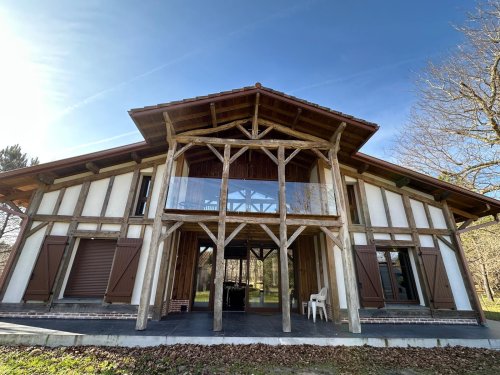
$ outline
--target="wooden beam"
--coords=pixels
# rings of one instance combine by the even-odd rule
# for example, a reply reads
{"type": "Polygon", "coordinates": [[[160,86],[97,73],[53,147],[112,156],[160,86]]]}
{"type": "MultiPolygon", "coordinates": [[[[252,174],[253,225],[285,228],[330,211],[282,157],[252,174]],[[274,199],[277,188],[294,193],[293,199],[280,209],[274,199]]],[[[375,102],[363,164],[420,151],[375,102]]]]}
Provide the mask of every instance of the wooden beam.
{"type": "MultiPolygon", "coordinates": [[[[169,142],[169,148],[167,155],[166,165],[160,189],[152,231],[150,244],[148,254],[141,291],[137,315],[136,330],[142,330],[146,329],[147,325],[149,310],[149,306],[152,290],[154,273],[162,229],[162,216],[164,209],[164,203],[167,197],[173,168],[174,159],[174,155],[176,148],[175,140],[171,139],[169,142]]],[[[166,119],[169,119],[167,114],[166,119]]]]}
{"type": "Polygon", "coordinates": [[[357,173],[362,174],[368,171],[370,167],[370,165],[365,163],[362,164],[362,165],[357,168],[357,173]]]}
{"type": "Polygon", "coordinates": [[[279,204],[280,222],[279,231],[280,235],[279,239],[280,243],[280,276],[282,319],[282,328],[283,332],[291,332],[290,305],[289,280],[288,265],[287,229],[286,218],[287,213],[286,200],[285,161],[285,150],[283,146],[278,147],[278,171],[279,193],[279,204]]]}
{"type": "Polygon", "coordinates": [[[30,237],[32,235],[50,223],[48,222],[42,222],[33,228],[28,231],[25,235],[26,238],[30,237]]]}
{"type": "Polygon", "coordinates": [[[278,160],[267,148],[263,147],[259,148],[277,165],[278,164],[278,160]]]}
{"type": "Polygon", "coordinates": [[[359,315],[359,298],[356,274],[355,271],[353,251],[351,244],[350,236],[348,228],[347,209],[347,204],[342,187],[342,178],[340,173],[340,169],[337,156],[342,132],[346,125],[344,122],[337,130],[332,138],[334,142],[328,154],[330,169],[332,176],[337,210],[342,222],[342,226],[339,232],[342,238],[342,257],[345,279],[349,329],[350,332],[357,333],[361,333],[361,327],[359,315]]]}
{"type": "Polygon", "coordinates": [[[298,107],[297,110],[296,114],[292,122],[291,128],[294,130],[297,123],[300,117],[302,112],[302,108],[298,107]]]}
{"type": "Polygon", "coordinates": [[[457,234],[461,234],[466,232],[483,228],[493,225],[494,225],[499,223],[499,219],[498,217],[493,220],[489,222],[483,223],[469,227],[468,227],[461,229],[460,228],[457,230],[457,234]]]}
{"type": "Polygon", "coordinates": [[[320,229],[323,233],[325,233],[328,238],[333,241],[336,246],[341,250],[343,250],[343,244],[337,235],[336,237],[335,235],[332,231],[327,228],[322,226],[320,229]]]}
{"type": "Polygon", "coordinates": [[[270,126],[268,127],[258,134],[257,139],[261,139],[270,132],[274,129],[274,126],[270,126]]]}
{"type": "Polygon", "coordinates": [[[177,134],[177,136],[201,136],[215,133],[231,129],[235,127],[242,126],[240,125],[249,121],[248,117],[247,119],[238,120],[230,122],[226,124],[215,127],[209,128],[198,129],[187,131],[180,133],[177,134]]]}
{"type": "Polygon", "coordinates": [[[227,143],[224,147],[224,152],[220,194],[219,203],[219,214],[218,233],[216,244],[216,257],[215,278],[214,282],[215,286],[214,295],[214,313],[213,330],[217,332],[222,330],[223,280],[224,282],[224,262],[226,215],[227,206],[228,184],[231,146],[227,143]]]}
{"type": "Polygon", "coordinates": [[[246,225],[246,223],[241,223],[238,227],[234,229],[232,233],[227,237],[224,243],[224,246],[227,246],[236,236],[246,225]]]}
{"type": "Polygon", "coordinates": [[[434,195],[435,200],[438,202],[440,202],[444,200],[448,199],[451,194],[451,192],[447,190],[448,191],[443,191],[439,193],[434,195]]]}
{"type": "Polygon", "coordinates": [[[485,203],[473,211],[474,214],[479,215],[483,214],[489,211],[491,208],[490,204],[486,203],[485,203]]]}
{"type": "Polygon", "coordinates": [[[319,143],[327,141],[322,138],[306,133],[299,131],[293,130],[290,128],[270,120],[260,119],[259,122],[262,126],[273,127],[273,129],[281,133],[292,136],[300,140],[308,141],[313,142],[317,142],[319,143]]]}
{"type": "Polygon", "coordinates": [[[229,163],[231,164],[240,156],[249,149],[247,148],[249,147],[243,147],[238,151],[230,158],[229,163]]]}
{"type": "Polygon", "coordinates": [[[256,95],[254,113],[252,123],[252,139],[257,139],[258,133],[258,119],[259,107],[260,93],[258,92],[257,91],[256,95]]]}
{"type": "Polygon", "coordinates": [[[222,156],[221,155],[211,144],[207,144],[207,146],[220,161],[222,162],[224,161],[222,156]]]}
{"type": "Polygon", "coordinates": [[[408,185],[411,181],[409,177],[404,176],[404,177],[401,178],[395,181],[396,186],[399,188],[401,188],[408,185]]]}
{"type": "Polygon", "coordinates": [[[53,184],[54,180],[54,176],[46,173],[41,173],[37,175],[37,179],[42,183],[49,185],[53,184]]]}
{"type": "Polygon", "coordinates": [[[301,150],[299,149],[295,149],[285,160],[285,165],[289,163],[301,150]]]}
{"type": "Polygon", "coordinates": [[[215,244],[217,244],[217,239],[209,228],[202,222],[198,222],[199,226],[203,229],[214,243],[215,244]]]}
{"type": "Polygon", "coordinates": [[[245,129],[241,124],[238,124],[237,127],[248,139],[252,139],[252,134],[245,129]]]}
{"type": "Polygon", "coordinates": [[[343,132],[347,125],[346,122],[341,122],[336,130],[335,130],[330,139],[330,142],[333,146],[333,151],[336,155],[338,153],[340,145],[340,139],[343,132]]]}
{"type": "Polygon", "coordinates": [[[215,103],[211,102],[213,103],[210,103],[210,108],[212,124],[213,128],[216,128],[217,126],[217,119],[216,114],[215,103]]]}
{"type": "Polygon", "coordinates": [[[174,138],[176,134],[173,124],[169,115],[167,111],[163,111],[163,115],[165,123],[167,136],[166,135],[166,140],[169,146],[169,149],[174,148],[175,150],[176,143],[174,139],[174,138]]]}
{"type": "Polygon", "coordinates": [[[95,163],[91,162],[86,162],[85,165],[86,169],[90,171],[95,174],[98,174],[100,169],[99,168],[95,163]]]}
{"type": "Polygon", "coordinates": [[[457,232],[461,233],[460,232],[460,231],[468,227],[474,220],[472,219],[468,219],[462,223],[458,228],[458,230],[457,232]]]}
{"type": "Polygon", "coordinates": [[[295,240],[307,227],[308,226],[299,226],[301,227],[297,228],[295,232],[289,237],[286,245],[288,246],[286,247],[290,247],[291,245],[295,240]]]}
{"type": "Polygon", "coordinates": [[[258,149],[261,147],[276,149],[281,146],[285,148],[292,148],[309,149],[313,148],[322,149],[327,149],[331,146],[327,141],[319,142],[314,142],[297,140],[261,139],[244,140],[240,139],[222,138],[209,137],[187,136],[180,135],[175,137],[177,142],[185,144],[188,143],[193,143],[197,145],[213,145],[222,146],[226,144],[236,147],[243,147],[248,146],[249,148],[258,149]]]}
{"type": "Polygon", "coordinates": [[[174,154],[174,160],[177,160],[179,156],[180,156],[190,148],[193,146],[193,143],[189,143],[185,145],[174,154]]]}
{"type": "Polygon", "coordinates": [[[311,151],[315,154],[326,163],[329,163],[329,161],[327,157],[321,152],[318,150],[313,148],[313,149],[309,150],[311,151]]]}
{"type": "Polygon", "coordinates": [[[480,218],[478,216],[473,214],[459,209],[454,207],[450,207],[450,210],[455,214],[459,215],[468,219],[477,220],[480,218]]]}
{"type": "Polygon", "coordinates": [[[182,222],[177,222],[169,227],[167,225],[167,229],[165,233],[161,235],[159,243],[164,241],[171,236],[172,233],[184,224],[184,222],[180,221],[182,222]]]}
{"type": "Polygon", "coordinates": [[[279,240],[269,228],[266,224],[262,224],[261,222],[260,226],[269,236],[275,243],[278,246],[280,246],[280,242],[279,240]]]}
{"type": "Polygon", "coordinates": [[[465,255],[460,238],[456,230],[456,224],[452,213],[448,205],[446,199],[443,203],[443,213],[448,227],[453,233],[451,237],[456,246],[455,246],[459,267],[461,272],[471,305],[479,315],[479,320],[482,325],[486,324],[486,318],[477,293],[475,289],[475,284],[469,269],[465,255]]]}
{"type": "Polygon", "coordinates": [[[131,152],[130,157],[131,155],[131,159],[137,164],[140,164],[142,162],[142,158],[138,155],[138,153],[134,151],[135,152],[131,152]]]}

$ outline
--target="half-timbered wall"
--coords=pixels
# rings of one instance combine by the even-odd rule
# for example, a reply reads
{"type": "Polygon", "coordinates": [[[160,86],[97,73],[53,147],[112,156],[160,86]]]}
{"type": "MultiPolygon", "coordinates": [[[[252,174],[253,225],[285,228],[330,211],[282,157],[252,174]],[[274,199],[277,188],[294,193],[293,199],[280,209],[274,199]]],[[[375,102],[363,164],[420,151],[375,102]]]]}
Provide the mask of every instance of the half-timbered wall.
{"type": "Polygon", "coordinates": [[[409,248],[410,260],[419,298],[420,304],[425,305],[423,281],[418,262],[416,247],[437,247],[441,254],[457,310],[472,310],[456,251],[449,246],[452,242],[451,233],[446,222],[442,204],[429,195],[404,187],[398,188],[394,182],[381,179],[368,173],[360,174],[346,167],[342,167],[345,184],[355,184],[360,194],[358,204],[363,209],[367,211],[362,216],[362,224],[349,226],[354,245],[364,245],[373,244],[379,247],[387,247],[396,246],[409,248]],[[416,227],[412,228],[408,218],[408,214],[412,215],[416,227]],[[405,198],[408,203],[405,209],[405,198]]]}
{"type": "MultiPolygon", "coordinates": [[[[141,164],[129,163],[104,169],[95,174],[91,173],[77,175],[56,180],[53,185],[40,188],[44,191],[21,246],[18,259],[6,288],[2,301],[6,303],[17,303],[21,302],[44,239],[47,235],[67,236],[71,239],[68,244],[62,274],[58,276],[59,282],[56,298],[63,298],[64,292],[78,248],[80,238],[142,238],[143,242],[132,294],[131,304],[138,304],[152,231],[152,225],[160,190],[160,183],[154,183],[162,180],[165,169],[163,156],[144,160],[141,164]],[[152,188],[144,217],[133,217],[134,209],[137,202],[137,189],[142,175],[152,175],[152,188]]],[[[156,288],[162,251],[161,244],[152,286],[156,288]]],[[[151,297],[151,304],[154,304],[154,293],[151,297]]]]}

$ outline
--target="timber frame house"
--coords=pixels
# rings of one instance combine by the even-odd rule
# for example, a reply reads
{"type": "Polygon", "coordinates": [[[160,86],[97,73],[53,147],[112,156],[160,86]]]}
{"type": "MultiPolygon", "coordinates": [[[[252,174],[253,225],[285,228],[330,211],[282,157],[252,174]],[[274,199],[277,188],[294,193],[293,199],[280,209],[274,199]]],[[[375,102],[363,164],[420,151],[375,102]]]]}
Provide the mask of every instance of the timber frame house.
{"type": "Polygon", "coordinates": [[[223,330],[223,310],[281,312],[283,332],[291,332],[290,312],[301,312],[310,295],[327,286],[329,318],[335,323],[347,320],[350,332],[361,333],[361,318],[398,316],[444,318],[470,318],[485,322],[458,235],[477,219],[488,215],[498,222],[499,201],[363,154],[358,151],[378,129],[378,125],[257,85],[236,90],[133,110],[128,112],[146,140],[143,142],[0,174],[0,210],[22,217],[22,228],[0,280],[0,316],[34,310],[43,312],[92,311],[98,314],[131,312],[138,330],[146,330],[148,319],[160,319],[175,311],[213,310],[213,331],[223,330]]]}

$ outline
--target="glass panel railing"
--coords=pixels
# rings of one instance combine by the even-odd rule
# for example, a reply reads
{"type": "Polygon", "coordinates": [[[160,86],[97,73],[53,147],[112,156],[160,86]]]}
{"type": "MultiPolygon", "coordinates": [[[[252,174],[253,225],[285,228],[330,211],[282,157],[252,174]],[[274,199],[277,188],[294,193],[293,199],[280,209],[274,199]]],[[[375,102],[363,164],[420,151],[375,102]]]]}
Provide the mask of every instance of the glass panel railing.
{"type": "Polygon", "coordinates": [[[191,210],[214,211],[219,211],[219,199],[221,184],[221,179],[186,177],[171,177],[168,196],[165,208],[168,209],[191,210]]]}
{"type": "MultiPolygon", "coordinates": [[[[279,186],[278,181],[228,179],[227,212],[254,213],[268,213],[275,214],[279,212],[279,186]]],[[[185,177],[172,177],[165,209],[215,211],[219,211],[219,199],[221,183],[220,179],[185,177]]],[[[286,199],[287,213],[302,215],[337,215],[334,193],[331,185],[315,183],[286,182],[286,199]]]]}
{"type": "Polygon", "coordinates": [[[286,195],[287,213],[291,214],[314,215],[337,215],[334,191],[332,185],[316,183],[286,182],[286,195]]]}
{"type": "Polygon", "coordinates": [[[230,179],[228,182],[228,189],[227,212],[234,212],[268,213],[275,213],[279,212],[278,181],[250,180],[242,180],[230,179]]]}

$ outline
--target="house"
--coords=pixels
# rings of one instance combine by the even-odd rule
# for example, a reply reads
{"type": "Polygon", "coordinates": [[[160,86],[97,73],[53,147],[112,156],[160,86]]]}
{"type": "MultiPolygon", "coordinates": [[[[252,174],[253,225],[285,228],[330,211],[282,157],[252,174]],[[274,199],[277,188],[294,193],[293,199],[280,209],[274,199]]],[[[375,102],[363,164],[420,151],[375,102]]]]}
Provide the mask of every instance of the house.
{"type": "Polygon", "coordinates": [[[108,316],[137,318],[136,329],[145,330],[149,318],[160,319],[175,311],[213,310],[215,332],[222,329],[222,311],[273,312],[282,315],[283,332],[291,332],[290,313],[301,313],[311,294],[327,286],[328,317],[335,322],[347,321],[351,332],[360,333],[362,319],[431,319],[445,322],[466,320],[485,321],[458,236],[477,218],[487,216],[499,217],[499,201],[358,152],[377,130],[378,125],[257,85],[240,89],[128,111],[144,138],[143,142],[12,171],[0,174],[0,200],[8,205],[1,209],[23,217],[21,232],[0,280],[0,312],[7,317],[32,311],[34,315],[72,316],[91,311],[95,318],[108,316]]]}

